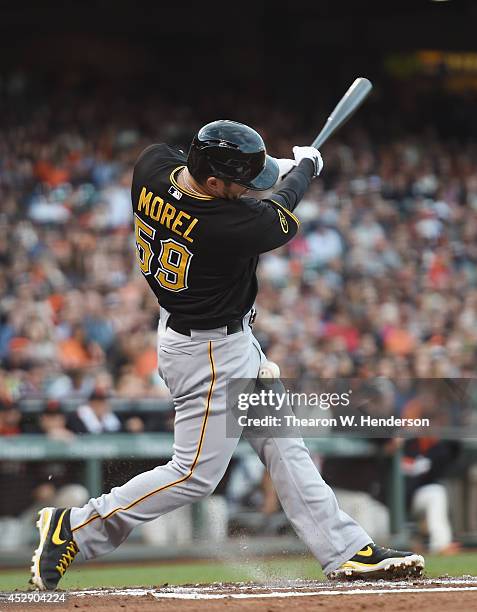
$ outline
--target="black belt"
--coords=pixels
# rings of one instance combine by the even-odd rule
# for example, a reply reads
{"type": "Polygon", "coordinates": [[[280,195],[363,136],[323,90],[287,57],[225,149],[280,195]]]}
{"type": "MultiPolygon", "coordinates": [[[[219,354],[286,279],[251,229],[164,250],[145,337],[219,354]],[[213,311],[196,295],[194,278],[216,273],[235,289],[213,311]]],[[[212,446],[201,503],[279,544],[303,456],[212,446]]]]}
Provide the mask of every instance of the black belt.
{"type": "MultiPolygon", "coordinates": [[[[168,320],[166,326],[183,335],[191,336],[191,328],[184,324],[177,323],[173,321],[173,316],[171,315],[168,320]]],[[[227,330],[227,335],[233,334],[243,330],[242,319],[237,319],[231,321],[226,324],[227,330]]],[[[207,331],[205,329],[198,331],[207,331]]]]}

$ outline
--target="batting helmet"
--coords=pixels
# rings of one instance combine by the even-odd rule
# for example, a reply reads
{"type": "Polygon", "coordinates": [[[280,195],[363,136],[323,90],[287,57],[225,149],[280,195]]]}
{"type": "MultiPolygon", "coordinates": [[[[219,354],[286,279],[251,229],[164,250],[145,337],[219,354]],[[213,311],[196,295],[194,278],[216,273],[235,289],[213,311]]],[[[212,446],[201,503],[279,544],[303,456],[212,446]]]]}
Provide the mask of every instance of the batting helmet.
{"type": "Polygon", "coordinates": [[[188,155],[187,164],[188,169],[193,178],[200,182],[210,176],[232,181],[253,190],[267,190],[276,183],[279,173],[279,168],[275,159],[266,154],[265,144],[261,136],[249,126],[229,120],[218,120],[203,126],[193,139],[188,155]]]}

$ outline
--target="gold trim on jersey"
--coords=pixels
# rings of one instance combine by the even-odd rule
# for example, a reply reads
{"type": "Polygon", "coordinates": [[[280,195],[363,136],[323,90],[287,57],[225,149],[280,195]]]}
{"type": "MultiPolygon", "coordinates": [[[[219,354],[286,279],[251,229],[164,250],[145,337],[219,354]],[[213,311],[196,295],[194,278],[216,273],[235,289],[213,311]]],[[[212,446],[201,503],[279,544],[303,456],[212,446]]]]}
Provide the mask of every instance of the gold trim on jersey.
{"type": "Polygon", "coordinates": [[[187,474],[175,481],[162,486],[148,493],[124,507],[120,507],[113,510],[103,517],[97,514],[93,515],[88,520],[76,527],[72,528],[72,532],[79,530],[98,518],[105,520],[120,511],[126,511],[141,502],[155,494],[186,481],[191,477],[200,457],[206,430],[209,415],[212,396],[216,380],[216,372],[212,349],[212,341],[208,342],[208,354],[211,370],[211,379],[208,391],[204,415],[196,453],[192,464],[187,474]]]}
{"type": "Polygon", "coordinates": [[[179,185],[174,175],[187,167],[183,165],[176,168],[171,172],[170,177],[170,181],[174,187],[183,193],[193,198],[200,200],[213,200],[214,198],[210,196],[204,195],[199,195],[190,190],[185,187],[179,185]]]}
{"type": "Polygon", "coordinates": [[[269,201],[270,201],[275,204],[284,212],[290,216],[296,223],[298,227],[300,226],[300,222],[296,215],[295,215],[288,209],[278,202],[270,198],[264,198],[269,201]]]}

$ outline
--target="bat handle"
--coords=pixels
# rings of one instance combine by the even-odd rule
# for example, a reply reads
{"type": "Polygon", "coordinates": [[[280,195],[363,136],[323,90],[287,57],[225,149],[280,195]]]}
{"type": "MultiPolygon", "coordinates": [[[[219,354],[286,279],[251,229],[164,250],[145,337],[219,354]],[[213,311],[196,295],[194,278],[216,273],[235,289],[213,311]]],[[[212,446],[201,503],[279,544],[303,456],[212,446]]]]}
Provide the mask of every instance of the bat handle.
{"type": "MultiPolygon", "coordinates": [[[[319,149],[322,144],[324,143],[327,138],[327,136],[329,135],[320,133],[315,139],[311,145],[313,147],[319,149]]],[[[328,117],[327,124],[330,120],[328,117]]]]}

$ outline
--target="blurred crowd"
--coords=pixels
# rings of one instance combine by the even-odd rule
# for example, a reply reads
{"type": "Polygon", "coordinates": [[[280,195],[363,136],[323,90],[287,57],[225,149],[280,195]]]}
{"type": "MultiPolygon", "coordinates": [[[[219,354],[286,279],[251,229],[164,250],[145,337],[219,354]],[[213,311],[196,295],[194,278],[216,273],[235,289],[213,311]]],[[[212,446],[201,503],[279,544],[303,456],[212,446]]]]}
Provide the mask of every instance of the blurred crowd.
{"type": "MultiPolygon", "coordinates": [[[[302,222],[300,234],[288,246],[262,257],[255,331],[270,359],[279,362],[284,378],[348,376],[429,377],[468,377],[473,376],[477,342],[477,145],[440,141],[432,132],[414,137],[408,134],[382,145],[363,129],[347,133],[347,140],[334,139],[323,150],[325,168],[296,211],[302,222]]],[[[114,108],[80,98],[56,99],[55,103],[15,109],[14,90],[0,128],[0,395],[7,400],[42,397],[50,399],[88,398],[97,386],[124,398],[167,397],[167,390],[157,373],[156,350],[157,302],[136,267],[131,225],[130,182],[133,163],[142,148],[158,139],[184,145],[201,120],[190,109],[176,108],[154,100],[140,110],[120,105],[114,108]]],[[[300,128],[293,115],[260,108],[247,116],[264,135],[271,155],[290,156],[300,128]]]]}
{"type": "Polygon", "coordinates": [[[456,151],[440,142],[409,137],[378,148],[364,138],[355,149],[341,143],[329,148],[325,160],[326,180],[315,184],[297,211],[303,222],[301,234],[282,252],[269,255],[262,263],[258,331],[271,359],[280,363],[284,376],[376,376],[409,378],[472,377],[474,370],[477,335],[476,246],[474,238],[477,228],[477,147],[469,147],[456,151]]]}
{"type": "MultiPolygon", "coordinates": [[[[221,96],[215,100],[198,101],[193,108],[168,103],[156,95],[135,100],[96,93],[70,93],[66,87],[49,96],[34,96],[21,76],[0,85],[1,114],[0,119],[0,435],[36,433],[67,441],[78,434],[130,431],[171,430],[173,414],[165,411],[161,417],[124,412],[115,415],[110,398],[168,400],[168,391],[157,372],[156,338],[158,304],[136,265],[130,197],[131,170],[143,147],[162,140],[186,150],[194,131],[205,122],[224,115],[221,108],[240,108],[240,114],[231,118],[250,123],[263,134],[271,155],[290,158],[292,145],[309,141],[309,126],[291,112],[221,96]],[[42,410],[32,418],[21,410],[22,402],[44,400],[42,410]],[[65,401],[76,402],[75,410],[61,410],[65,401]]],[[[280,365],[282,376],[305,383],[321,377],[472,378],[477,353],[477,143],[442,140],[430,129],[418,135],[401,133],[395,138],[382,138],[375,127],[350,129],[323,148],[325,168],[296,210],[302,230],[290,244],[261,258],[255,332],[269,358],[280,365]]],[[[75,484],[80,478],[73,465],[38,464],[38,475],[19,462],[3,462],[0,477],[7,487],[13,473],[27,496],[0,510],[0,514],[14,514],[34,500],[34,506],[52,502],[51,473],[57,485],[74,486],[73,495],[88,496],[75,484]]],[[[279,503],[263,471],[243,460],[230,478],[229,498],[263,510],[267,521],[279,511],[279,503]]],[[[442,460],[436,440],[428,448],[406,451],[409,489],[408,505],[416,489],[436,485],[442,460]],[[427,457],[426,481],[416,483],[415,465],[427,457]]],[[[437,404],[407,394],[407,409],[415,415],[437,404]]],[[[426,507],[447,511],[443,489],[431,489],[426,507]]],[[[337,486],[344,471],[329,462],[324,467],[337,486]]],[[[436,550],[450,544],[450,529],[445,543],[437,539],[436,550]]]]}

